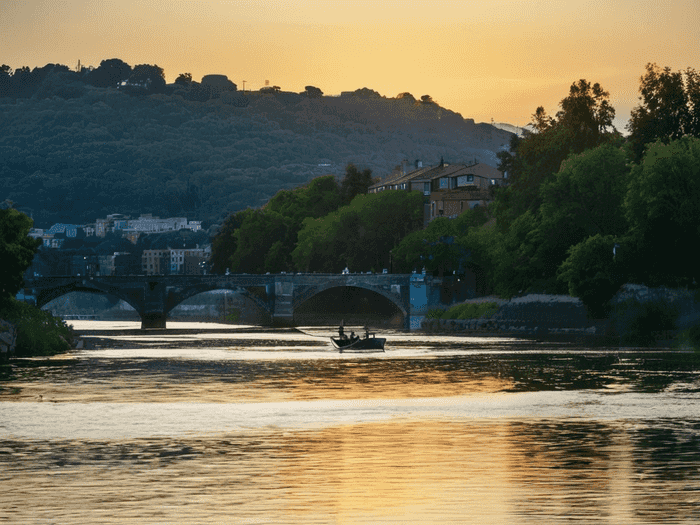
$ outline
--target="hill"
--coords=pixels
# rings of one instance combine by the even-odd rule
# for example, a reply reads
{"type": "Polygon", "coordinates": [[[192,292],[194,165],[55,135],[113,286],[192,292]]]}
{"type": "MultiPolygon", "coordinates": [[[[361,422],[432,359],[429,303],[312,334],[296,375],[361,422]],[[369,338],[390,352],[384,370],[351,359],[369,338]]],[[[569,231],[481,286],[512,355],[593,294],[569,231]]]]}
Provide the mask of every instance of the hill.
{"type": "Polygon", "coordinates": [[[56,222],[87,223],[111,213],[182,216],[203,221],[205,227],[220,223],[230,212],[262,205],[279,190],[294,187],[322,174],[342,175],[348,162],[373,171],[373,176],[387,176],[402,160],[421,160],[425,164],[477,160],[496,166],[496,152],[509,143],[510,133],[487,124],[478,124],[429,100],[417,100],[408,94],[390,99],[366,88],[338,96],[323,96],[318,89],[296,94],[275,89],[242,93],[233,86],[224,90],[193,82],[164,85],[155,91],[96,86],[80,74],[61,66],[50,65],[26,75],[34,83],[0,100],[0,187],[4,190],[0,198],[12,200],[18,208],[33,215],[36,227],[47,227],[56,222]]]}

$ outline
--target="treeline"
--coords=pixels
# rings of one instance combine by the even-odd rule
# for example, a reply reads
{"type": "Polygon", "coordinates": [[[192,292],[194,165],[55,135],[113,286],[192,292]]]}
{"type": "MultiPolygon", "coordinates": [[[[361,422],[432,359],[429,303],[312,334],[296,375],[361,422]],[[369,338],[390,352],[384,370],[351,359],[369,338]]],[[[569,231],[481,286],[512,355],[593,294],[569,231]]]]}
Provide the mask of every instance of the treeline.
{"type": "Polygon", "coordinates": [[[370,169],[360,170],[351,163],[346,168],[346,174],[339,185],[333,175],[316,178],[307,185],[291,190],[282,190],[261,209],[250,209],[233,214],[227,218],[212,244],[212,269],[216,272],[230,271],[250,273],[293,271],[312,272],[339,272],[348,267],[355,271],[381,271],[391,264],[389,252],[401,238],[422,226],[423,203],[421,195],[403,192],[387,192],[367,195],[367,189],[373,182],[370,169]]]}
{"type": "Polygon", "coordinates": [[[387,174],[405,159],[436,163],[442,157],[448,160],[476,159],[496,165],[496,152],[509,141],[510,134],[486,124],[477,124],[441,107],[429,97],[417,99],[406,93],[391,99],[365,88],[343,97],[324,96],[320,89],[310,85],[300,94],[274,88],[244,94],[225,78],[213,78],[211,82],[197,82],[183,72],[173,84],[166,84],[162,67],[145,64],[131,66],[118,59],[103,60],[98,68],[73,71],[63,65],[50,64],[36,69],[1,67],[0,76],[0,184],[6,198],[35,219],[35,226],[46,228],[57,222],[84,224],[111,213],[183,216],[201,221],[214,232],[229,213],[262,206],[281,189],[291,189],[326,173],[341,177],[348,162],[366,166],[377,174],[387,174]]]}
{"type": "MultiPolygon", "coordinates": [[[[392,266],[397,273],[423,269],[438,274],[463,274],[470,271],[476,275],[478,291],[508,297],[528,293],[567,293],[581,298],[593,316],[605,316],[610,299],[624,282],[661,286],[697,288],[700,278],[695,252],[700,239],[700,76],[693,69],[675,72],[649,63],[640,81],[640,103],[632,112],[626,137],[613,127],[615,111],[609,102],[609,95],[600,85],[581,80],[572,84],[557,113],[550,117],[540,106],[532,117],[535,132],[522,138],[513,136],[509,150],[499,153],[500,169],[509,173],[510,186],[496,189],[495,200],[489,207],[471,210],[454,220],[438,218],[421,230],[418,219],[422,214],[422,196],[399,191],[356,197],[351,203],[323,217],[321,208],[313,211],[297,230],[297,242],[265,247],[250,260],[279,260],[280,264],[262,267],[268,271],[336,271],[348,264],[352,271],[367,271],[392,266]]],[[[231,216],[215,243],[239,241],[267,235],[270,230],[257,229],[238,216],[231,216]]],[[[266,209],[245,212],[261,219],[278,206],[273,199],[266,209]]],[[[251,271],[253,266],[237,266],[243,259],[228,258],[231,271],[251,271]]],[[[308,188],[295,190],[307,194],[317,181],[308,188]]]]}
{"type": "Polygon", "coordinates": [[[625,138],[611,125],[615,114],[607,93],[600,85],[581,80],[573,84],[555,116],[548,116],[540,106],[532,117],[536,132],[524,138],[513,137],[510,150],[500,153],[500,169],[509,173],[510,186],[499,189],[488,213],[494,218],[483,228],[464,228],[459,221],[434,220],[426,230],[405,239],[393,253],[405,270],[425,260],[429,269],[458,270],[461,266],[474,270],[486,290],[505,297],[528,293],[567,293],[581,298],[593,316],[606,316],[611,298],[621,285],[628,282],[657,286],[697,288],[700,278],[695,251],[700,239],[700,77],[693,69],[675,72],[649,63],[640,81],[640,101],[627,125],[629,135],[625,138]],[[418,241],[455,237],[451,244],[418,241]]]}

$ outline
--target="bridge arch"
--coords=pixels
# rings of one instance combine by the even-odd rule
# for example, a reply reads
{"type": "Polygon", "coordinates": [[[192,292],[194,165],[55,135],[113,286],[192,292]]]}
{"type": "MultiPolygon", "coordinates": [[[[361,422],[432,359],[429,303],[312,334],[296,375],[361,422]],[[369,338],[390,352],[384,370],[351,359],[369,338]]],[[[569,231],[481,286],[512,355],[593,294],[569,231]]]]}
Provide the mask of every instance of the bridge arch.
{"type": "Polygon", "coordinates": [[[43,288],[36,293],[36,307],[42,308],[52,301],[70,293],[79,292],[113,296],[125,302],[135,310],[138,311],[139,307],[139,302],[132,296],[134,294],[122,293],[124,290],[118,287],[105,286],[103,283],[95,282],[88,280],[71,280],[53,287],[43,288]]]}
{"type": "Polygon", "coordinates": [[[401,302],[399,297],[395,294],[387,291],[377,286],[362,282],[345,283],[331,282],[327,282],[306,290],[294,297],[293,305],[295,309],[302,304],[317,295],[331,289],[338,288],[357,288],[366,290],[380,295],[395,305],[401,312],[404,316],[408,315],[407,308],[401,302]]]}
{"type": "Polygon", "coordinates": [[[231,286],[210,284],[196,284],[181,289],[175,294],[169,294],[166,306],[166,315],[171,317],[178,307],[187,307],[186,303],[200,295],[215,292],[231,292],[231,295],[238,298],[233,300],[233,306],[225,296],[222,297],[224,306],[211,304],[209,309],[216,308],[221,311],[212,315],[226,316],[227,304],[236,309],[236,303],[247,302],[248,312],[244,313],[239,319],[246,323],[257,324],[270,324],[272,315],[269,301],[260,293],[256,293],[256,290],[245,287],[232,285],[231,286]],[[255,310],[254,314],[249,314],[251,305],[255,310]]]}
{"type": "Polygon", "coordinates": [[[347,324],[373,325],[377,323],[384,325],[394,325],[398,328],[405,327],[409,314],[405,304],[402,304],[401,296],[383,288],[362,283],[327,282],[306,289],[295,295],[292,305],[294,323],[302,325],[324,324],[329,325],[334,325],[343,321],[347,324]]]}

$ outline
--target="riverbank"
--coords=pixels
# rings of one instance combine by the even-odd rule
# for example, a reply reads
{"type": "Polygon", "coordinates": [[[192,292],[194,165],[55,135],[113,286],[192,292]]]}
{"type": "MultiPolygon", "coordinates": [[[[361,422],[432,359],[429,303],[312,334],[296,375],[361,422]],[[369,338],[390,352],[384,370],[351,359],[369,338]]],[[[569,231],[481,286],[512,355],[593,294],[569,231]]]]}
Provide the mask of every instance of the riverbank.
{"type": "Polygon", "coordinates": [[[699,311],[693,292],[663,289],[651,289],[636,285],[625,285],[613,301],[610,317],[606,319],[590,319],[582,302],[577,298],[561,295],[532,294],[507,300],[491,297],[476,298],[466,302],[495,303],[499,306],[494,314],[476,319],[423,319],[421,329],[427,333],[456,333],[481,337],[504,336],[542,340],[580,343],[597,346],[618,346],[636,347],[643,346],[691,349],[700,347],[697,340],[699,311]]]}

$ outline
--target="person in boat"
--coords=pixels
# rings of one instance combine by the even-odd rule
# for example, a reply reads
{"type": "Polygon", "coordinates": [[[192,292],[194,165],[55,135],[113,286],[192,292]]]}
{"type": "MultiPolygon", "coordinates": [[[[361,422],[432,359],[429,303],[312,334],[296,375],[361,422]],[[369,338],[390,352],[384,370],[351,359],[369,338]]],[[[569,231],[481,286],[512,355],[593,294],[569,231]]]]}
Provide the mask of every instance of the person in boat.
{"type": "Polygon", "coordinates": [[[339,338],[343,340],[348,338],[344,331],[344,327],[341,325],[338,330],[339,336],[339,338]]]}
{"type": "Polygon", "coordinates": [[[370,335],[369,329],[368,326],[365,326],[365,339],[368,339],[370,335]]]}
{"type": "Polygon", "coordinates": [[[355,335],[354,331],[352,331],[350,336],[350,340],[353,341],[354,341],[358,339],[360,337],[355,335]]]}

